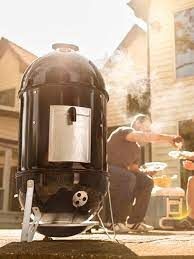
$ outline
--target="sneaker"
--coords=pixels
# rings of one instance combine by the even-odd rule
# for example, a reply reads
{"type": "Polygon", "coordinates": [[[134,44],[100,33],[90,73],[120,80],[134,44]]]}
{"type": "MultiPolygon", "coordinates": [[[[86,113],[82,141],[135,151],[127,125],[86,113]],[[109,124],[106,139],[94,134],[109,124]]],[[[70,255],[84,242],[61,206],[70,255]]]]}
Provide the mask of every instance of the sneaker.
{"type": "Polygon", "coordinates": [[[111,227],[111,230],[115,231],[117,234],[128,234],[130,230],[124,223],[115,223],[114,225],[114,229],[112,225],[111,227]]]}
{"type": "Polygon", "coordinates": [[[154,228],[153,226],[145,224],[146,223],[141,222],[140,223],[128,224],[127,222],[127,226],[129,230],[129,232],[148,232],[153,230],[154,228]]]}
{"type": "Polygon", "coordinates": [[[194,227],[193,219],[192,219],[188,217],[185,218],[176,222],[175,225],[175,230],[192,230],[194,227]]]}
{"type": "Polygon", "coordinates": [[[91,228],[91,233],[94,234],[108,234],[106,233],[110,234],[113,234],[114,233],[113,230],[109,229],[104,227],[103,229],[103,227],[99,227],[98,229],[93,228],[92,230],[91,228]]]}

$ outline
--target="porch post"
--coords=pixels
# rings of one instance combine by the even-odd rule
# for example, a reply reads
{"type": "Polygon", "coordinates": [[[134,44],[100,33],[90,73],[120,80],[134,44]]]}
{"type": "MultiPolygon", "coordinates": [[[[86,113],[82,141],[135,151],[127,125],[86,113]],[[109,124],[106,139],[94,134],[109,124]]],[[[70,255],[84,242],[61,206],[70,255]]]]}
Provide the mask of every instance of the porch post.
{"type": "Polygon", "coordinates": [[[4,169],[3,172],[3,187],[4,191],[3,206],[3,211],[8,211],[9,209],[9,199],[10,177],[12,161],[12,149],[8,148],[6,148],[5,151],[4,169]]]}

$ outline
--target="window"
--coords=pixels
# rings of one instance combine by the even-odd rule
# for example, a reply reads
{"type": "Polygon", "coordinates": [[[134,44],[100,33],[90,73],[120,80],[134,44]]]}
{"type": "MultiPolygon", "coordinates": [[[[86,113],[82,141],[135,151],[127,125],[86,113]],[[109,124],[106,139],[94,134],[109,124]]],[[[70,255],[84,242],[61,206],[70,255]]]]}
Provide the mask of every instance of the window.
{"type": "Polygon", "coordinates": [[[10,181],[10,185],[9,202],[9,210],[12,211],[20,211],[20,207],[19,205],[18,198],[15,198],[14,196],[16,193],[16,185],[15,174],[17,170],[17,167],[13,167],[11,168],[10,181]]]}
{"type": "Polygon", "coordinates": [[[4,150],[0,150],[0,210],[4,209],[3,208],[4,193],[3,182],[4,164],[5,152],[4,150]]]}
{"type": "Polygon", "coordinates": [[[4,190],[0,189],[0,210],[4,209],[3,208],[3,204],[4,194],[4,190]]]}
{"type": "Polygon", "coordinates": [[[0,166],[0,188],[4,187],[3,186],[3,167],[0,166]]]}
{"type": "Polygon", "coordinates": [[[150,105],[150,95],[149,91],[148,91],[141,94],[138,93],[137,95],[131,94],[129,93],[127,96],[127,111],[130,117],[138,113],[145,113],[145,114],[149,113],[150,105]]]}
{"type": "Polygon", "coordinates": [[[4,167],[0,166],[0,210],[4,209],[3,208],[3,193],[4,195],[3,186],[3,168],[4,167]]]}
{"type": "Polygon", "coordinates": [[[149,113],[150,105],[151,102],[150,97],[150,83],[148,79],[143,77],[131,82],[130,83],[130,87],[128,88],[127,103],[127,112],[129,116],[133,116],[138,113],[145,113],[145,114],[149,113]]]}
{"type": "Polygon", "coordinates": [[[8,106],[13,107],[15,106],[15,89],[8,89],[10,90],[6,90],[0,91],[0,105],[8,106]]]}
{"type": "Polygon", "coordinates": [[[190,76],[194,76],[194,8],[193,8],[178,12],[175,15],[175,41],[176,61],[176,77],[179,78],[190,76]]]}

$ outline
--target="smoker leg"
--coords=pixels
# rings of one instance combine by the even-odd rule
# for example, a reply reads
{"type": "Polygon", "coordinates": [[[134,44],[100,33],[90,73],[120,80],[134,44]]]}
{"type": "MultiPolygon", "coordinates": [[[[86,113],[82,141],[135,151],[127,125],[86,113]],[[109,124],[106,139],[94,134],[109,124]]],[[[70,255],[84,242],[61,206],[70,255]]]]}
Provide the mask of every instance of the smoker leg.
{"type": "Polygon", "coordinates": [[[22,226],[21,241],[26,241],[31,242],[32,240],[39,223],[40,217],[41,219],[41,214],[38,207],[32,207],[33,194],[34,190],[34,180],[28,180],[27,183],[27,188],[25,204],[23,220],[22,226]],[[33,210],[34,214],[34,219],[32,223],[30,223],[31,214],[31,210],[33,210]]]}
{"type": "Polygon", "coordinates": [[[28,230],[28,237],[27,242],[31,242],[33,239],[35,233],[39,224],[40,218],[41,220],[41,213],[38,207],[32,207],[32,210],[34,214],[34,218],[32,224],[31,222],[28,230]]]}
{"type": "Polygon", "coordinates": [[[43,241],[52,241],[53,239],[51,237],[45,236],[43,239],[43,241]]]}
{"type": "Polygon", "coordinates": [[[28,180],[27,183],[27,188],[25,204],[23,220],[22,226],[21,241],[27,241],[28,239],[28,232],[30,224],[30,219],[32,206],[32,202],[34,189],[34,181],[32,180],[28,180]]]}

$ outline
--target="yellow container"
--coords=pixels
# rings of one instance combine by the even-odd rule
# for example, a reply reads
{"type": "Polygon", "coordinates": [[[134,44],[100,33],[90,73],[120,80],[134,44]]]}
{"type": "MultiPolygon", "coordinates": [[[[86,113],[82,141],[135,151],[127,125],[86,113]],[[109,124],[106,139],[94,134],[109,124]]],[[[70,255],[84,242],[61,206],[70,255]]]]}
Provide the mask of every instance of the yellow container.
{"type": "Polygon", "coordinates": [[[171,177],[170,177],[166,175],[161,175],[163,176],[153,177],[154,183],[155,186],[164,187],[170,187],[172,182],[172,181],[171,177]]]}

